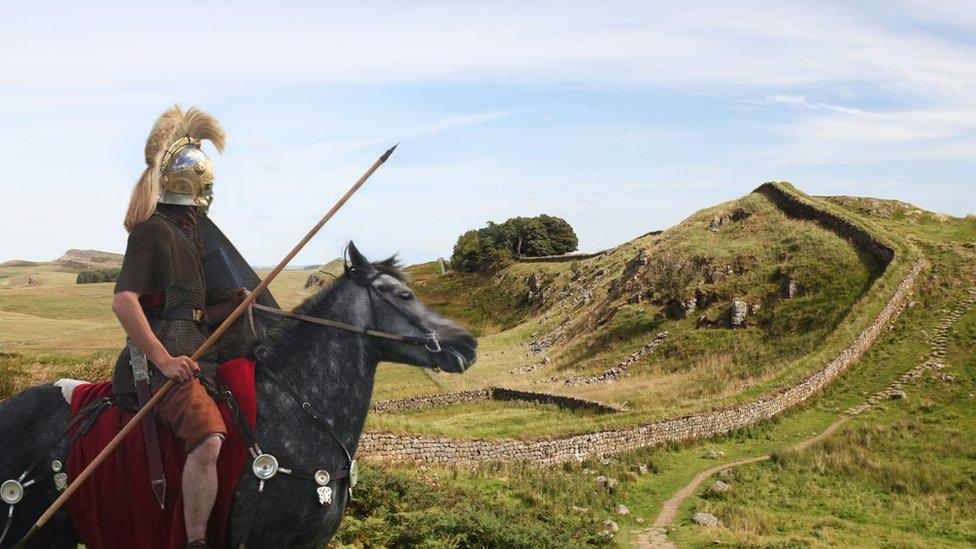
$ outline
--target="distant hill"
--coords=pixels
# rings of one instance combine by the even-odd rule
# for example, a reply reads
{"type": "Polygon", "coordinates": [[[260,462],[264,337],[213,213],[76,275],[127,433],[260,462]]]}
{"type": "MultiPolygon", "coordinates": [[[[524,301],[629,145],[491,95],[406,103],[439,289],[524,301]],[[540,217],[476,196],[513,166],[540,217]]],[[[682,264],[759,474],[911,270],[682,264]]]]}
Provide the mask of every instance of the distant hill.
{"type": "Polygon", "coordinates": [[[319,267],[312,273],[308,277],[305,284],[305,288],[309,288],[313,286],[323,286],[343,273],[344,267],[344,263],[342,259],[336,258],[319,267]]]}
{"type": "Polygon", "coordinates": [[[0,267],[39,267],[52,266],[75,272],[87,269],[98,268],[121,267],[123,256],[122,254],[89,249],[85,250],[77,249],[69,249],[59,258],[46,262],[39,262],[23,260],[12,260],[0,263],[0,267]]]}
{"type": "Polygon", "coordinates": [[[115,253],[92,250],[69,249],[59,258],[52,262],[68,269],[75,269],[82,270],[91,268],[120,267],[122,263],[123,255],[115,253]]]}

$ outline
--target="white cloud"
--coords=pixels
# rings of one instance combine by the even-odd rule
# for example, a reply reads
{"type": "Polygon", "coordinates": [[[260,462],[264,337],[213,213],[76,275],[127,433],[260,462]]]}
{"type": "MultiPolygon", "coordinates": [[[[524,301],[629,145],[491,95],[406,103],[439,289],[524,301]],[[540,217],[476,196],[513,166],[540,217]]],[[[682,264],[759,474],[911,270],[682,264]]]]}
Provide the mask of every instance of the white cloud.
{"type": "MultiPolygon", "coordinates": [[[[393,3],[263,4],[209,2],[193,6],[193,17],[160,15],[159,9],[128,4],[67,4],[53,11],[47,3],[7,10],[0,39],[0,84],[10,87],[62,85],[107,91],[161,85],[220,86],[227,82],[413,82],[445,79],[482,81],[489,80],[594,84],[655,84],[775,86],[867,81],[922,93],[957,96],[974,91],[976,64],[973,46],[918,32],[908,33],[886,28],[872,10],[856,11],[841,4],[752,2],[747,5],[716,2],[685,4],[526,2],[464,3],[448,2],[393,3]]],[[[917,11],[900,17],[917,17],[917,11]]]]}
{"type": "MultiPolygon", "coordinates": [[[[619,218],[602,224],[592,217],[582,229],[612,242],[627,237],[631,227],[652,228],[721,194],[723,199],[749,190],[764,179],[784,179],[799,166],[858,166],[889,162],[972,162],[976,127],[976,16],[970,2],[905,2],[877,5],[835,2],[657,3],[633,2],[366,2],[292,3],[208,2],[175,9],[129,3],[22,3],[5,8],[0,30],[0,185],[19,200],[1,203],[0,232],[25,231],[32,239],[4,244],[0,257],[47,257],[78,245],[118,249],[121,205],[75,189],[100,189],[110,196],[125,196],[140,168],[140,147],[153,116],[174,100],[233,111],[235,97],[256,87],[282,93],[284,103],[303,89],[367,89],[443,85],[497,86],[561,99],[563,92],[671,90],[712,101],[721,96],[756,111],[756,123],[732,131],[719,120],[688,130],[681,120],[646,122],[560,119],[557,131],[586,133],[594,147],[634,144],[696,149],[712,138],[720,150],[703,151],[701,158],[640,157],[620,173],[630,194],[609,197],[597,205],[620,209],[619,218]],[[53,195],[68,196],[45,210],[63,209],[76,229],[70,236],[35,211],[53,195]],[[684,197],[660,206],[651,188],[684,189],[684,197]],[[618,236],[610,225],[629,231],[618,236]]],[[[218,167],[221,181],[233,181],[242,196],[222,195],[218,206],[250,218],[316,210],[325,190],[357,176],[361,161],[399,138],[415,142],[505,120],[504,127],[525,124],[516,106],[493,101],[449,104],[390,121],[343,120],[304,132],[302,116],[278,107],[264,115],[248,103],[247,121],[226,119],[235,144],[218,167]],[[258,208],[246,199],[269,186],[280,190],[281,199],[258,208]]],[[[467,216],[502,217],[517,207],[507,195],[481,192],[470,206],[458,188],[535,186],[535,196],[554,196],[554,207],[582,216],[589,196],[600,194],[613,180],[586,158],[573,158],[574,183],[537,183],[515,169],[471,153],[470,157],[426,158],[389,169],[411,186],[452,186],[417,197],[404,196],[399,211],[368,192],[349,213],[351,219],[373,210],[417,227],[430,222],[430,211],[410,207],[440,199],[459,211],[443,213],[436,232],[424,229],[409,234],[420,253],[440,249],[467,216]]],[[[357,231],[381,243],[391,227],[366,228],[338,222],[334,237],[315,253],[337,249],[340,237],[357,231]]],[[[261,258],[273,258],[280,237],[265,230],[249,243],[261,258]]],[[[253,231],[253,221],[239,223],[239,235],[253,231]]],[[[301,231],[302,219],[276,231],[301,231]]],[[[558,160],[536,158],[542,169],[558,160]]]]}

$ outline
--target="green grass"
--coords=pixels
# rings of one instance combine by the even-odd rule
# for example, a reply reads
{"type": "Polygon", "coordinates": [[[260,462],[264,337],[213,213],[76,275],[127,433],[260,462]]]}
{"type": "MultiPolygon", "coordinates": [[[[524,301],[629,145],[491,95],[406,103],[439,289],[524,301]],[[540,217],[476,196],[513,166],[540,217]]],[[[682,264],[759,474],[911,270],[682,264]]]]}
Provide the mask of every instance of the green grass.
{"type": "MultiPolygon", "coordinates": [[[[732,491],[720,497],[701,495],[687,503],[673,537],[681,546],[709,546],[714,538],[731,545],[768,546],[860,546],[869,545],[931,547],[972,546],[976,541],[976,513],[970,503],[976,499],[976,416],[972,415],[976,377],[976,312],[971,311],[955,324],[944,371],[929,371],[922,379],[906,386],[908,401],[889,401],[850,421],[840,433],[805,451],[778,453],[771,462],[736,468],[732,491]],[[694,511],[713,512],[722,522],[722,526],[709,530],[690,524],[689,518],[694,511]],[[946,372],[956,379],[949,384],[938,377],[946,372]]],[[[955,287],[943,288],[944,276],[960,272],[950,265],[940,264],[921,297],[925,301],[906,313],[902,322],[816,405],[821,409],[835,402],[847,406],[877,389],[869,386],[871,378],[887,381],[923,360],[928,350],[921,331],[931,331],[938,318],[937,309],[953,306],[960,295],[955,287]]]]}
{"type": "MultiPolygon", "coordinates": [[[[383,364],[378,371],[375,399],[385,399],[501,384],[568,393],[629,406],[628,413],[600,415],[524,403],[492,402],[369,416],[368,428],[449,436],[529,439],[626,426],[749,400],[802,377],[834,356],[871,322],[917,257],[924,253],[930,263],[909,308],[858,363],[809,403],[779,418],[717,439],[624,452],[605,461],[598,458],[546,468],[510,463],[470,467],[363,464],[363,480],[335,546],[562,546],[629,543],[635,531],[651,523],[661,504],[697,472],[718,463],[705,457],[708,448],[724,451],[726,460],[776,451],[823,430],[847,407],[859,403],[923,359],[929,350],[924,336],[938,321],[938,309],[951,307],[971,281],[976,222],[908,211],[878,217],[875,206],[822,201],[824,206],[873,231],[897,250],[899,259],[883,272],[841,238],[812,224],[785,218],[762,197],[752,196],[700,212],[673,230],[627,243],[601,257],[572,263],[516,264],[494,278],[442,277],[432,263],[412,268],[418,293],[481,334],[478,365],[462,376],[426,372],[420,368],[383,364]],[[656,252],[672,249],[715,262],[749,262],[748,268],[704,289],[765,304],[747,330],[696,329],[694,319],[664,319],[659,302],[624,303],[634,288],[617,282],[640,247],[656,252]],[[534,382],[548,376],[600,372],[663,330],[672,334],[649,361],[631,367],[634,375],[619,383],[568,389],[534,382]],[[564,345],[549,350],[552,363],[524,377],[509,371],[541,360],[524,346],[569,318],[586,320],[564,345]],[[773,298],[781,283],[773,274],[788,269],[810,292],[790,301],[773,298]],[[711,217],[737,207],[749,208],[754,215],[715,233],[704,229],[711,217]],[[554,290],[546,302],[528,300],[529,279],[535,275],[554,290]],[[574,302],[580,285],[597,279],[590,303],[574,302]],[[602,533],[602,520],[618,520],[623,530],[612,540],[602,533]],[[620,481],[612,491],[596,486],[598,474],[620,481]],[[610,305],[619,307],[613,318],[601,326],[594,322],[610,305]],[[625,518],[612,512],[617,502],[633,511],[625,518]],[[638,464],[649,464],[651,474],[635,475],[638,464]]],[[[887,404],[849,422],[835,438],[801,453],[781,453],[770,463],[744,467],[733,478],[734,490],[723,498],[691,497],[682,511],[672,537],[683,546],[707,545],[717,538],[731,545],[953,546],[974,544],[974,403],[976,320],[972,312],[958,324],[947,362],[957,382],[927,381],[908,386],[909,401],[887,404]],[[712,510],[724,525],[708,531],[688,523],[694,510],[712,510]]],[[[108,377],[122,333],[110,312],[111,285],[75,286],[73,274],[42,266],[0,267],[0,399],[27,386],[65,376],[100,379],[108,377]]],[[[309,271],[285,271],[272,287],[283,307],[294,306],[309,294],[302,286],[309,271]]],[[[721,300],[701,313],[717,316],[721,300]]]]}
{"type": "MultiPolygon", "coordinates": [[[[653,521],[662,504],[699,471],[721,462],[705,457],[708,449],[724,451],[726,460],[774,452],[821,432],[845,410],[880,390],[928,355],[928,343],[920,334],[938,324],[941,309],[955,305],[968,281],[963,275],[969,261],[956,255],[939,256],[911,299],[915,302],[861,359],[813,401],[781,417],[723,437],[621,453],[606,461],[597,458],[540,469],[511,464],[466,468],[365,465],[372,478],[392,476],[410,486],[385,487],[367,505],[354,507],[350,530],[342,530],[339,538],[354,546],[394,545],[422,539],[433,546],[492,545],[483,538],[457,538],[459,525],[481,524],[479,533],[497,541],[532,528],[545,528],[553,538],[549,546],[570,545],[566,532],[599,536],[603,520],[617,520],[622,530],[611,542],[624,547],[653,521]],[[483,524],[485,512],[497,504],[509,526],[483,524]],[[594,479],[601,474],[620,481],[612,492],[597,487],[594,479]],[[409,520],[385,507],[383,501],[412,512],[409,520]],[[623,502],[632,512],[626,516],[615,515],[613,506],[623,502]],[[634,474],[639,463],[649,465],[650,475],[634,474]],[[512,515],[507,506],[517,500],[523,513],[512,515]],[[425,537],[405,537],[419,529],[425,537]]],[[[735,488],[725,499],[691,498],[682,510],[672,537],[681,547],[712,545],[713,538],[733,546],[871,546],[883,544],[906,546],[952,546],[972,543],[972,490],[974,466],[972,399],[959,398],[972,390],[976,366],[976,314],[970,313],[957,325],[948,360],[951,365],[966,364],[969,372],[950,395],[940,381],[908,386],[909,405],[889,403],[880,410],[861,416],[824,444],[840,456],[868,456],[869,461],[851,461],[845,470],[819,458],[780,457],[772,463],[742,468],[731,481],[735,488]],[[690,515],[697,510],[713,511],[728,524],[715,530],[690,525],[690,515]]],[[[529,546],[522,538],[513,546],[529,546]]]]}
{"type": "MultiPolygon", "coordinates": [[[[417,267],[414,286],[425,300],[434,298],[435,307],[485,331],[480,340],[478,365],[463,376],[436,376],[446,390],[463,390],[498,384],[529,389],[563,392],[627,407],[639,413],[545,425],[546,436],[577,434],[594,429],[622,427],[710,408],[732,406],[793,383],[831,359],[877,316],[918,255],[918,251],[865,220],[855,220],[898,249],[898,259],[883,272],[874,257],[858,252],[848,241],[812,222],[788,218],[762,194],[751,194],[741,199],[701,211],[661,235],[645,236],[592,259],[567,263],[516,264],[493,277],[457,274],[441,276],[433,263],[417,267]],[[675,253],[697,264],[733,269],[734,274],[715,282],[708,280],[692,283],[688,290],[714,296],[714,303],[699,308],[687,320],[666,319],[660,302],[627,303],[630,297],[655,285],[642,269],[627,271],[637,277],[629,281],[625,273],[639,249],[647,249],[651,263],[661,253],[675,253]],[[648,360],[634,366],[625,382],[568,388],[558,384],[538,383],[552,376],[593,375],[610,368],[665,329],[671,335],[648,360]],[[520,322],[506,329],[489,307],[472,305],[469,297],[483,290],[496,298],[499,308],[514,296],[528,294],[533,277],[548,289],[549,300],[523,302],[508,309],[520,322]],[[746,329],[696,328],[699,314],[718,321],[734,297],[762,305],[746,329]],[[526,344],[551,330],[568,318],[573,321],[567,338],[546,351],[551,363],[526,375],[513,376],[511,370],[539,362],[543,357],[529,352],[526,344]],[[752,213],[747,219],[721,227],[718,232],[706,229],[712,217],[739,209],[752,213]],[[802,286],[802,294],[790,299],[781,298],[785,272],[802,286]],[[582,304],[574,300],[580,286],[595,280],[590,303],[582,304]],[[606,323],[598,320],[611,309],[616,311],[606,323]],[[435,300],[438,295],[451,302],[449,307],[435,300]],[[472,318],[488,319],[478,325],[472,318]]],[[[488,417],[464,413],[438,434],[469,433],[505,438],[488,417]]],[[[431,421],[441,422],[442,411],[420,412],[394,425],[398,431],[431,432],[431,421]]],[[[505,435],[520,438],[531,437],[540,423],[528,420],[505,435]]],[[[824,202],[821,206],[851,218],[841,207],[824,202]]]]}

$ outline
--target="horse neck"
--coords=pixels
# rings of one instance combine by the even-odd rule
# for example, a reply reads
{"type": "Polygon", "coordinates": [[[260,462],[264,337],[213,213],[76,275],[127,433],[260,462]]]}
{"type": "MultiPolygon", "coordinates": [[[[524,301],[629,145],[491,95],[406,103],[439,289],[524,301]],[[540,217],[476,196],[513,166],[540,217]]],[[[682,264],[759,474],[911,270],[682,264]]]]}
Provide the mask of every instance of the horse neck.
{"type": "MultiPolygon", "coordinates": [[[[365,422],[371,399],[376,368],[379,360],[378,354],[367,339],[357,334],[297,321],[287,321],[292,323],[290,330],[273,343],[273,368],[279,377],[317,410],[343,444],[354,454],[365,422]]],[[[263,411],[261,421],[267,420],[278,426],[294,424],[296,428],[310,434],[306,426],[311,426],[319,439],[326,439],[326,446],[335,447],[324,428],[309,416],[302,412],[301,403],[284,397],[283,390],[265,376],[259,376],[258,395],[259,405],[263,411]]],[[[340,282],[307,314],[360,326],[367,324],[369,312],[368,303],[352,284],[340,282]]]]}

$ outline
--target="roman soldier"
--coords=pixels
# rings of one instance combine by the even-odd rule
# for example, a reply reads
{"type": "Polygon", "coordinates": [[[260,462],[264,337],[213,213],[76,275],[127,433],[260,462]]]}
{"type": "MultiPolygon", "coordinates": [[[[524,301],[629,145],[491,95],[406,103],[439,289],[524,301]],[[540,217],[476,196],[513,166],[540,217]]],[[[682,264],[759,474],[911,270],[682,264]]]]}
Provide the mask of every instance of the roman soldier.
{"type": "MultiPolygon", "coordinates": [[[[133,190],[124,223],[129,235],[123,264],[116,286],[112,307],[128,337],[126,347],[119,356],[113,380],[116,395],[132,395],[141,407],[167,378],[178,382],[143,423],[153,487],[161,507],[165,500],[165,479],[159,454],[155,420],[170,428],[183,444],[187,454],[182,481],[184,520],[189,547],[206,547],[206,527],[217,493],[216,462],[226,428],[216,404],[205,386],[213,387],[213,378],[220,360],[230,358],[212,350],[197,363],[189,358],[209,336],[210,326],[226,317],[243,298],[246,287],[256,287],[258,277],[206,215],[211,202],[214,177],[212,163],[200,145],[206,139],[220,152],[224,147],[225,133],[215,118],[196,108],[184,111],[178,106],[165,111],[153,127],[145,148],[146,169],[133,190]]],[[[275,306],[269,293],[263,302],[275,306]]]]}

